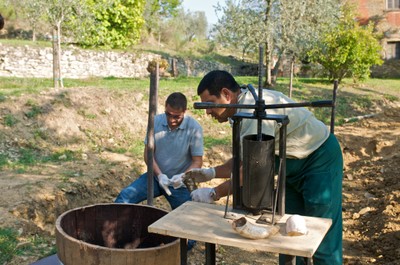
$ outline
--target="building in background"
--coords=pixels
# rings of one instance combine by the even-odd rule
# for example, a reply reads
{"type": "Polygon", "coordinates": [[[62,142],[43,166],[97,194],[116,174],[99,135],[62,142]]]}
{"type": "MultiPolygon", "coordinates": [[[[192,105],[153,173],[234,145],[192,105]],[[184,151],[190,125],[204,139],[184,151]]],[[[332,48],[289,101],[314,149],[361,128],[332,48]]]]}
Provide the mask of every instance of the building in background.
{"type": "Polygon", "coordinates": [[[385,60],[395,59],[400,60],[400,0],[352,0],[357,4],[358,8],[358,12],[360,15],[359,19],[360,23],[364,25],[370,22],[374,23],[378,31],[383,33],[382,45],[383,47],[383,56],[385,60]]]}

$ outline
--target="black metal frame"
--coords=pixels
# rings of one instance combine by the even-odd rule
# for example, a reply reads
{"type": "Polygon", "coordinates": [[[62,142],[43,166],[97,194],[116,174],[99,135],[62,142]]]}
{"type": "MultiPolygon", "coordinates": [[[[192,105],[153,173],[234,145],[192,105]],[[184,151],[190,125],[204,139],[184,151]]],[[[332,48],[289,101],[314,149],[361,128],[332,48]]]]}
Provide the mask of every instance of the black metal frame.
{"type": "MultiPolygon", "coordinates": [[[[274,197],[272,213],[273,214],[272,223],[274,223],[274,217],[278,206],[278,215],[283,216],[285,213],[285,190],[286,168],[286,137],[287,125],[289,122],[288,116],[284,115],[266,115],[260,120],[273,120],[280,124],[279,157],[280,161],[279,165],[277,189],[273,192],[275,193],[274,197]]],[[[240,171],[241,159],[240,155],[241,151],[240,138],[240,124],[243,118],[252,119],[258,119],[260,118],[248,113],[239,113],[233,116],[233,149],[232,147],[233,155],[232,183],[233,191],[233,209],[243,209],[241,189],[240,186],[240,171]]]]}

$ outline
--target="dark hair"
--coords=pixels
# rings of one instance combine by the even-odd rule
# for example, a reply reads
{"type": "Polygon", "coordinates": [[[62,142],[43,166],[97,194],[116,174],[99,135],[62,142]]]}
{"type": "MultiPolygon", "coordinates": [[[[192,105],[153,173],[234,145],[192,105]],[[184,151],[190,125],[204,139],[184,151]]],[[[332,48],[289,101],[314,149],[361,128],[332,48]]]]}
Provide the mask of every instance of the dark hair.
{"type": "Polygon", "coordinates": [[[220,97],[221,91],[224,87],[232,91],[232,92],[236,92],[241,89],[240,88],[239,84],[237,83],[232,75],[226,71],[220,70],[213,70],[205,75],[200,82],[197,89],[197,94],[199,95],[205,91],[206,90],[208,90],[210,95],[214,95],[215,96],[220,97]]]}
{"type": "Polygon", "coordinates": [[[166,105],[168,105],[175,109],[184,110],[184,112],[187,108],[187,100],[185,95],[179,92],[174,92],[168,96],[166,101],[166,105]]]}

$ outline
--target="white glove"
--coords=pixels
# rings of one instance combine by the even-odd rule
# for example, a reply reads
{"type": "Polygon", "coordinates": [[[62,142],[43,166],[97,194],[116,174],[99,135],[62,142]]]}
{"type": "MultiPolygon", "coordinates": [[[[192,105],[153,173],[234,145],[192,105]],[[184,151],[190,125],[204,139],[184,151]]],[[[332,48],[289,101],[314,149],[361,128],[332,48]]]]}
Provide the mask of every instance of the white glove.
{"type": "Polygon", "coordinates": [[[171,177],[170,182],[173,186],[174,189],[177,189],[183,186],[184,186],[183,180],[182,177],[183,177],[185,173],[179,173],[181,174],[177,174],[171,177]]]}
{"type": "Polygon", "coordinates": [[[189,179],[187,178],[192,178],[197,182],[205,182],[215,178],[216,173],[214,168],[195,168],[185,173],[185,175],[181,178],[184,180],[189,179]]]}
{"type": "Polygon", "coordinates": [[[214,188],[200,188],[191,192],[191,196],[192,200],[196,202],[209,203],[214,203],[214,201],[213,197],[215,194],[214,188]]]}
{"type": "Polygon", "coordinates": [[[170,184],[170,180],[167,175],[161,173],[157,176],[158,178],[159,183],[160,187],[162,187],[169,196],[172,194],[168,187],[171,183],[170,184]]]}

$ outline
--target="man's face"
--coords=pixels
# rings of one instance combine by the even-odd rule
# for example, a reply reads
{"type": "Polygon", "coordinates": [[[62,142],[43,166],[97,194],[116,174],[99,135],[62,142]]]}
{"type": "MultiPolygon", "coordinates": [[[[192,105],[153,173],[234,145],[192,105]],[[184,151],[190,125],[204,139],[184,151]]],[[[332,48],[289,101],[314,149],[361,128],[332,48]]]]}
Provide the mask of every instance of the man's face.
{"type": "MultiPolygon", "coordinates": [[[[221,90],[221,95],[218,99],[218,96],[210,95],[208,90],[204,90],[200,95],[201,101],[203,102],[207,102],[219,104],[230,104],[231,102],[231,96],[229,90],[225,89],[221,90]]],[[[234,113],[233,109],[221,108],[208,108],[210,109],[206,109],[206,114],[210,115],[220,123],[222,123],[228,121],[228,118],[232,116],[234,113]]]]}
{"type": "Polygon", "coordinates": [[[175,109],[171,107],[171,106],[167,104],[165,108],[165,113],[167,118],[168,124],[171,129],[174,129],[178,127],[182,122],[184,118],[185,110],[179,109],[175,109]]]}

